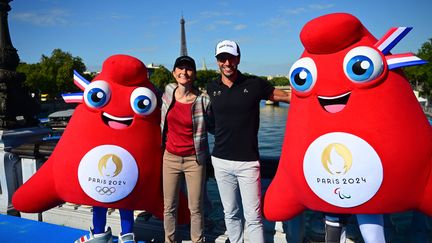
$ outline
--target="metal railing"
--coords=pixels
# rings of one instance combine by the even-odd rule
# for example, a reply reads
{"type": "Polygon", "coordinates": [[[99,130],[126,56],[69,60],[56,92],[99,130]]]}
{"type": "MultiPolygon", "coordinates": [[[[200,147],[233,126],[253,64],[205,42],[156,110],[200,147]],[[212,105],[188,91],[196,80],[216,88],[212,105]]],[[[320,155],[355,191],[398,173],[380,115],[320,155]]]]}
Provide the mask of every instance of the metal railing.
{"type": "MultiPolygon", "coordinates": [[[[34,174],[50,156],[56,145],[59,139],[51,139],[47,140],[42,140],[31,143],[27,143],[8,149],[4,152],[4,161],[0,161],[0,166],[0,170],[5,170],[4,177],[0,176],[0,205],[6,205],[7,212],[0,212],[3,214],[18,214],[18,212],[13,212],[13,208],[10,200],[14,191],[34,174]],[[9,169],[1,168],[4,164],[9,164],[9,169]]],[[[83,205],[78,205],[66,203],[60,206],[39,214],[29,214],[21,213],[21,217],[75,228],[88,229],[92,224],[92,218],[91,207],[83,205]]],[[[287,242],[293,236],[298,238],[300,234],[305,234],[305,239],[311,239],[311,235],[314,235],[315,239],[323,239],[323,228],[313,228],[317,225],[325,226],[322,223],[322,215],[317,212],[306,211],[303,215],[303,219],[298,218],[294,225],[296,230],[293,235],[289,235],[293,228],[288,229],[280,222],[273,223],[265,221],[266,240],[270,242],[287,242]]],[[[149,217],[144,211],[135,211],[135,228],[137,238],[151,240],[155,242],[163,241],[163,222],[153,217],[149,217]]],[[[400,233],[393,233],[395,238],[404,239],[410,235],[402,232],[407,232],[408,227],[414,227],[405,224],[412,217],[413,212],[408,212],[403,214],[389,215],[386,216],[386,232],[392,232],[396,227],[401,228],[400,233]],[[403,218],[403,220],[392,220],[391,217],[396,218],[403,218]],[[405,225],[401,225],[402,221],[405,225]]],[[[227,238],[223,222],[223,216],[221,216],[215,225],[206,225],[206,237],[209,242],[225,242],[227,238]]],[[[276,173],[279,157],[261,157],[261,174],[264,181],[268,184],[276,173]]],[[[111,227],[114,234],[120,233],[119,212],[111,208],[108,212],[107,222],[111,227]]],[[[416,228],[424,228],[426,233],[426,237],[431,237],[430,218],[414,212],[421,220],[415,224],[416,228]]],[[[183,239],[188,238],[189,231],[187,226],[181,226],[178,231],[183,239]]],[[[360,237],[358,230],[347,234],[353,238],[352,239],[360,237]]],[[[210,183],[216,188],[214,178],[210,183]]],[[[355,220],[352,224],[356,224],[355,220]]]]}
{"type": "MultiPolygon", "coordinates": [[[[30,143],[25,143],[18,146],[6,149],[5,155],[11,157],[5,162],[13,168],[6,173],[8,175],[4,183],[0,183],[0,194],[3,184],[6,187],[4,191],[8,194],[0,204],[4,204],[8,205],[6,211],[0,213],[19,215],[24,218],[77,228],[83,229],[87,229],[92,226],[92,207],[67,203],[41,213],[31,214],[17,212],[11,205],[11,200],[13,193],[43,165],[52,153],[60,137],[55,137],[54,139],[42,140],[30,143]]],[[[144,211],[136,211],[135,214],[136,221],[135,226],[138,238],[145,239],[151,239],[156,242],[163,241],[163,226],[163,222],[153,217],[149,217],[144,211]]],[[[226,238],[221,205],[217,205],[221,214],[211,223],[206,225],[206,238],[211,242],[225,242],[226,238]]],[[[261,173],[263,178],[269,179],[273,177],[277,169],[278,157],[262,157],[261,173]]],[[[114,234],[120,233],[119,212],[114,209],[108,209],[107,224],[109,224],[114,234]]],[[[286,236],[280,222],[275,225],[271,226],[271,230],[267,233],[267,237],[273,238],[278,237],[282,239],[286,236]]],[[[178,232],[184,240],[189,237],[188,226],[180,226],[178,232]]],[[[216,188],[216,184],[214,178],[209,182],[212,188],[216,188]]]]}

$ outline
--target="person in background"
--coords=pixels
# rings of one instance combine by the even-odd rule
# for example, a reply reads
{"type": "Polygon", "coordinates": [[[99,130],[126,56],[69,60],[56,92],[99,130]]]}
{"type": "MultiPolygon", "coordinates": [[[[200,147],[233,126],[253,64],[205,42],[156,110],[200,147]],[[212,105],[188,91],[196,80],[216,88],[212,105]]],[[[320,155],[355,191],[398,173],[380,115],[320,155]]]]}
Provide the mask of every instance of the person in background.
{"type": "Polygon", "coordinates": [[[239,243],[244,241],[242,216],[240,213],[242,208],[249,239],[253,239],[253,242],[260,243],[264,242],[264,237],[261,208],[261,192],[260,167],[258,146],[259,112],[260,100],[290,102],[291,94],[273,87],[268,81],[255,77],[243,75],[238,69],[240,61],[240,48],[236,42],[229,40],[223,40],[216,45],[215,55],[220,72],[220,78],[209,83],[207,87],[207,92],[211,101],[212,114],[215,123],[214,144],[212,155],[212,162],[224,212],[225,222],[230,243],[239,243]]]}
{"type": "Polygon", "coordinates": [[[175,242],[175,236],[177,209],[179,198],[179,194],[183,176],[186,182],[188,201],[188,205],[191,216],[191,225],[190,229],[191,239],[193,243],[203,242],[204,221],[203,202],[205,179],[206,164],[210,157],[207,133],[208,126],[206,122],[208,119],[207,112],[209,111],[210,101],[208,96],[192,85],[196,77],[196,65],[194,59],[188,56],[180,56],[175,61],[172,73],[177,83],[168,84],[162,97],[161,119],[162,139],[162,145],[164,149],[163,160],[163,183],[164,205],[164,219],[165,241],[167,243],[175,242]]]}

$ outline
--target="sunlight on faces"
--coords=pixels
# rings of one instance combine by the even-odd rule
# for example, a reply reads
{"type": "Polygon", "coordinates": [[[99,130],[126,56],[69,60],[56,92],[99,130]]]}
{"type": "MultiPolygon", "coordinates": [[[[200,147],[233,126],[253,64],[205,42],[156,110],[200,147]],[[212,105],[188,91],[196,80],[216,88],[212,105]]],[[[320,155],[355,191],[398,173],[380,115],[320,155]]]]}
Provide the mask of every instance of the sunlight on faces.
{"type": "Polygon", "coordinates": [[[221,72],[224,76],[229,77],[237,72],[237,67],[240,61],[238,56],[236,56],[226,53],[221,53],[216,57],[217,61],[217,63],[221,72]]]}
{"type": "Polygon", "coordinates": [[[187,64],[183,64],[175,68],[173,72],[173,75],[177,82],[177,83],[181,84],[185,84],[193,81],[195,77],[195,73],[193,68],[191,65],[187,64]]]}

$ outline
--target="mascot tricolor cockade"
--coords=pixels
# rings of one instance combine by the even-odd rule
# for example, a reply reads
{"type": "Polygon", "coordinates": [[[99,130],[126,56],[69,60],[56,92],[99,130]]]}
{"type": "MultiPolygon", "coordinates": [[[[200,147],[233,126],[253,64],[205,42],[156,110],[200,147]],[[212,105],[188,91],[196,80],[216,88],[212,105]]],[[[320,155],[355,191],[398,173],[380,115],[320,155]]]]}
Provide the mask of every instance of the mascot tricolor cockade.
{"type": "Polygon", "coordinates": [[[375,39],[358,19],[349,14],[337,13],[316,18],[306,24],[301,32],[300,37],[305,49],[300,59],[293,64],[290,71],[290,80],[293,91],[280,161],[275,177],[266,193],[264,201],[264,216],[270,220],[287,220],[308,209],[332,213],[353,214],[374,214],[398,212],[413,209],[417,209],[432,216],[432,129],[400,67],[426,63],[410,53],[393,55],[389,51],[412,29],[404,27],[393,28],[380,40],[375,39]]]}
{"type": "MultiPolygon", "coordinates": [[[[101,73],[96,76],[93,81],[89,82],[75,72],[74,77],[74,82],[84,93],[69,94],[63,95],[64,101],[82,103],[77,106],[62,136],[50,157],[36,173],[16,191],[13,197],[13,204],[16,209],[23,212],[41,212],[66,202],[93,206],[98,207],[131,210],[146,210],[159,218],[163,219],[163,198],[161,180],[161,152],[160,113],[158,102],[153,85],[149,82],[145,65],[136,58],[126,55],[113,55],[104,61],[101,73]]],[[[185,210],[181,210],[181,218],[187,220],[187,216],[182,216],[185,210]]]]}

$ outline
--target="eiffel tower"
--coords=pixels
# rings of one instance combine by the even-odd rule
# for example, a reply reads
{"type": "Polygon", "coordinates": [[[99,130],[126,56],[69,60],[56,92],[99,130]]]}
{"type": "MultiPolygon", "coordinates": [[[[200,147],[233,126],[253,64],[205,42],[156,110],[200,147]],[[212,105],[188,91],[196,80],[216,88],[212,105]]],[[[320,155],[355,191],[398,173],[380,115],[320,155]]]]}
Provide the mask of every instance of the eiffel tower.
{"type": "Polygon", "coordinates": [[[187,50],[186,43],[185,26],[184,28],[185,21],[183,17],[183,15],[180,21],[181,27],[181,41],[180,56],[183,56],[188,55],[187,50]]]}

